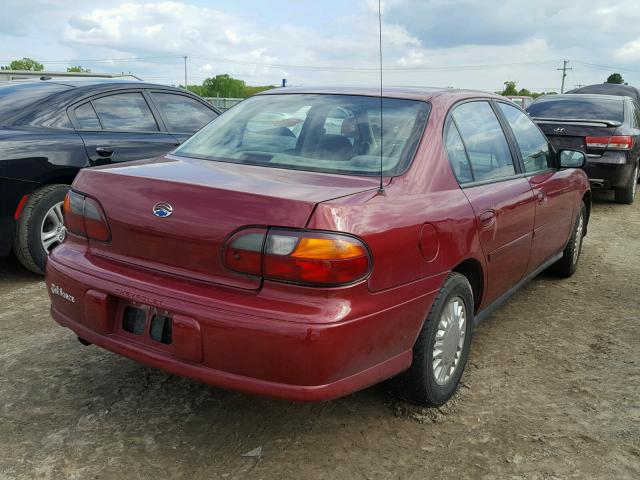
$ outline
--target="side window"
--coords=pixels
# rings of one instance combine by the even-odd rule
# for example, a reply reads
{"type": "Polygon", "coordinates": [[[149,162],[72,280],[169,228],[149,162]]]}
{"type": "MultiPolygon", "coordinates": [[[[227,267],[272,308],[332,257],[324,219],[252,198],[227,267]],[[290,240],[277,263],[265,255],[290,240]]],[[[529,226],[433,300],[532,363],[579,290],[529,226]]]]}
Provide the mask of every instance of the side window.
{"type": "Polygon", "coordinates": [[[162,111],[167,121],[169,130],[176,133],[194,133],[208,123],[217,116],[215,112],[194,99],[183,95],[166,93],[153,92],[151,95],[158,108],[162,111]]]}
{"type": "Polygon", "coordinates": [[[93,106],[105,130],[148,132],[158,132],[158,127],[151,111],[146,101],[141,93],[122,93],[99,98],[92,101],[93,106]]]}
{"type": "Polygon", "coordinates": [[[459,132],[453,121],[449,121],[446,127],[445,136],[445,147],[453,170],[457,179],[460,184],[473,181],[473,176],[467,155],[459,132]]]}
{"type": "Polygon", "coordinates": [[[634,118],[635,116],[635,122],[636,128],[640,128],[640,107],[637,102],[634,101],[632,104],[633,106],[634,118]]]}
{"type": "Polygon", "coordinates": [[[539,130],[528,116],[516,108],[503,103],[498,103],[508,122],[516,138],[518,146],[523,158],[525,171],[526,173],[544,170],[553,167],[547,139],[539,130]]]}
{"type": "Polygon", "coordinates": [[[77,120],[81,129],[100,130],[102,129],[96,113],[93,108],[90,102],[88,102],[74,109],[74,113],[77,120]]]}
{"type": "Polygon", "coordinates": [[[474,181],[481,181],[502,178],[514,175],[516,171],[506,138],[501,126],[493,110],[487,101],[475,101],[462,104],[454,109],[452,114],[467,152],[474,181]]]}

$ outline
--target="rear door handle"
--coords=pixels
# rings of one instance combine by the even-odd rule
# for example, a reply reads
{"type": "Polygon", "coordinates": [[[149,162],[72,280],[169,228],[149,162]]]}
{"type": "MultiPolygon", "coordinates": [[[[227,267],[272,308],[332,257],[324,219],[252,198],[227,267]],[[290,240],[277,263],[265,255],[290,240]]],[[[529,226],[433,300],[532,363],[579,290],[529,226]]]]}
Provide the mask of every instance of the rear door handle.
{"type": "Polygon", "coordinates": [[[481,226],[482,227],[486,228],[491,226],[495,223],[496,217],[496,212],[493,210],[486,210],[479,215],[479,222],[481,226]]]}
{"type": "Polygon", "coordinates": [[[104,157],[111,157],[114,151],[113,148],[109,147],[97,147],[95,151],[99,156],[104,157]]]}
{"type": "Polygon", "coordinates": [[[540,204],[544,203],[547,199],[547,196],[545,191],[541,190],[536,194],[539,205],[540,204]]]}

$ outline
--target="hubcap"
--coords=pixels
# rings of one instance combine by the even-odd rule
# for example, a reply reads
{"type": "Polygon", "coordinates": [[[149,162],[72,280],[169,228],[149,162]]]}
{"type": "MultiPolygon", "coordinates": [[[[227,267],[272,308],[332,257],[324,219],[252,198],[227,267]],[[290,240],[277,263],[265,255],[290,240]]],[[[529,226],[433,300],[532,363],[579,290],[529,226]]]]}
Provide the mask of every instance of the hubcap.
{"type": "Polygon", "coordinates": [[[52,206],[47,212],[43,220],[41,227],[41,242],[45,252],[49,253],[51,249],[63,241],[66,235],[66,228],[63,222],[63,215],[62,211],[63,203],[61,202],[52,206]]]}
{"type": "Polygon", "coordinates": [[[465,304],[462,298],[457,296],[450,299],[442,312],[437,328],[433,350],[432,366],[435,381],[439,385],[446,385],[451,379],[457,370],[460,362],[465,341],[467,316],[465,304]]]}
{"type": "Polygon", "coordinates": [[[581,212],[579,217],[577,226],[576,235],[574,242],[573,256],[572,260],[573,264],[577,263],[579,257],[583,236],[584,218],[581,212]]]}

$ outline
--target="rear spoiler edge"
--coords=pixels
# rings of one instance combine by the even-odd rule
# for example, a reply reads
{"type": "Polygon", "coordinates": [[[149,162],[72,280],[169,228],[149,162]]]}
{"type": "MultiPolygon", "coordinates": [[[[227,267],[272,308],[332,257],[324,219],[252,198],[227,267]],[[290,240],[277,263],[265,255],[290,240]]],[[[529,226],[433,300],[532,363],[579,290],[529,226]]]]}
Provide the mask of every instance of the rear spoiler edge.
{"type": "Polygon", "coordinates": [[[622,125],[622,122],[609,120],[597,119],[581,119],[569,118],[565,119],[538,117],[532,117],[534,121],[538,122],[562,124],[563,123],[590,124],[603,124],[610,127],[618,127],[622,125]]]}

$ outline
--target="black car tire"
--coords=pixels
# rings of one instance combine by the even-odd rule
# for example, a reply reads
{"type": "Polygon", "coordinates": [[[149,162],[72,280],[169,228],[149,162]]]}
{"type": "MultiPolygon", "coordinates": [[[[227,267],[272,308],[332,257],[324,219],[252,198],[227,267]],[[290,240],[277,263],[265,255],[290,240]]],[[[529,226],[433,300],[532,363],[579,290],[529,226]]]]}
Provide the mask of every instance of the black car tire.
{"type": "Polygon", "coordinates": [[[451,398],[456,391],[467,361],[470,347],[473,328],[474,308],[473,293],[467,278],[457,273],[450,273],[444,282],[434,302],[419,334],[413,349],[413,359],[411,367],[407,371],[392,379],[391,384],[395,394],[405,400],[418,405],[429,406],[438,406],[443,404],[451,398]],[[433,354],[435,339],[441,317],[450,300],[456,297],[463,299],[466,310],[465,333],[464,342],[459,361],[451,377],[446,384],[442,385],[436,382],[433,364],[433,354]]]}
{"type": "Polygon", "coordinates": [[[37,274],[44,274],[48,254],[43,245],[41,238],[42,232],[41,228],[47,212],[56,204],[64,201],[65,196],[70,187],[62,184],[53,184],[42,187],[31,194],[28,198],[21,213],[17,226],[14,244],[14,251],[19,261],[28,269],[37,274]]]}
{"type": "Polygon", "coordinates": [[[625,187],[615,189],[615,202],[623,204],[631,204],[634,202],[637,190],[639,168],[637,164],[631,176],[625,187]]]}
{"type": "Polygon", "coordinates": [[[571,236],[563,252],[562,258],[555,263],[549,268],[549,272],[560,277],[567,278],[573,275],[577,269],[582,247],[583,240],[586,230],[587,221],[586,212],[586,207],[584,202],[582,202],[574,224],[571,236]]]}

